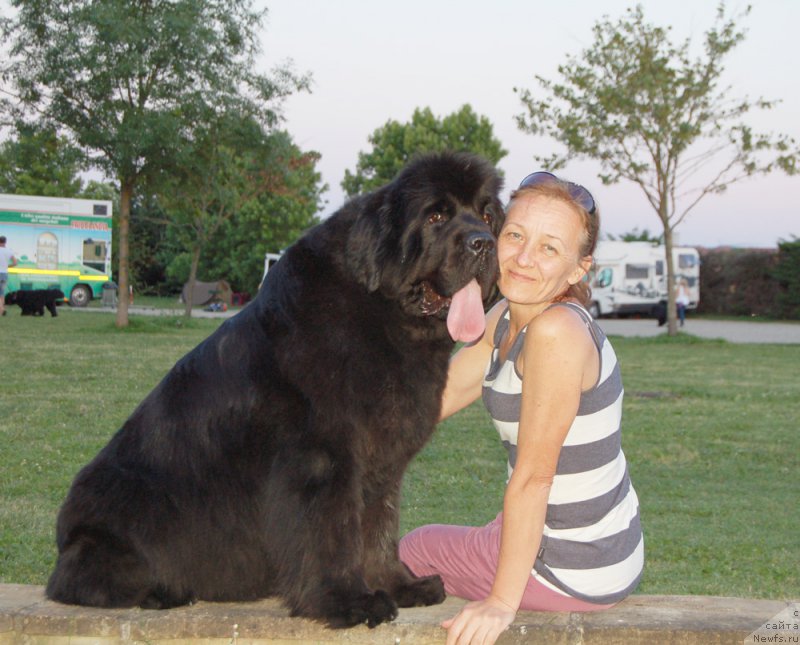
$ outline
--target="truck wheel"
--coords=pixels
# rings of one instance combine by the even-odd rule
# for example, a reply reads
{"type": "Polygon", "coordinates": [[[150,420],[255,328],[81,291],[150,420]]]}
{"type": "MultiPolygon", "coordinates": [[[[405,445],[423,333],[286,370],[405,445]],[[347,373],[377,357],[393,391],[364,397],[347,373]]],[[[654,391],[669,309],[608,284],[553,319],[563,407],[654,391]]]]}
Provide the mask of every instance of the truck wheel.
{"type": "Polygon", "coordinates": [[[592,301],[588,307],[588,311],[594,319],[598,319],[601,315],[598,303],[596,301],[592,301]]]}
{"type": "Polygon", "coordinates": [[[89,288],[85,285],[77,285],[71,290],[69,302],[71,306],[78,307],[86,307],[92,298],[92,294],[89,288]]]}

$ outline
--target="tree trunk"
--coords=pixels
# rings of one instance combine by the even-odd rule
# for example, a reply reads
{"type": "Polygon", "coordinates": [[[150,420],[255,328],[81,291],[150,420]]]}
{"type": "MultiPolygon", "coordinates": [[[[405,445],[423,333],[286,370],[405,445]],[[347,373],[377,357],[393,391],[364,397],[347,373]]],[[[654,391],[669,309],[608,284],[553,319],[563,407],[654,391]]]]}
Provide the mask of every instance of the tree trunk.
{"type": "Polygon", "coordinates": [[[675,336],[678,331],[676,309],[675,278],[675,272],[673,250],[673,231],[671,227],[667,225],[664,228],[664,236],[665,256],[667,276],[667,309],[668,331],[668,336],[675,336]]]}
{"type": "Polygon", "coordinates": [[[129,304],[129,234],[131,205],[135,180],[128,178],[120,179],[120,200],[118,252],[118,286],[119,292],[116,325],[119,328],[127,327],[129,322],[128,310],[129,304]]]}
{"type": "Polygon", "coordinates": [[[186,292],[185,310],[184,314],[186,318],[191,318],[193,303],[193,291],[196,281],[197,272],[201,253],[201,245],[197,242],[192,251],[192,257],[189,276],[188,278],[186,292]]]}

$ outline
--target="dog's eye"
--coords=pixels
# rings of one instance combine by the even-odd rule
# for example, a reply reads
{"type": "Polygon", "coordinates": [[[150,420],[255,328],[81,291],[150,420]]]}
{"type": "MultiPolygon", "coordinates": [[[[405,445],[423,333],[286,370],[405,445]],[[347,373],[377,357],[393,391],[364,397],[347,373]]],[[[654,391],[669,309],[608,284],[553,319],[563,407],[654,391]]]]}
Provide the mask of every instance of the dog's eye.
{"type": "Polygon", "coordinates": [[[427,220],[429,224],[435,224],[440,223],[446,220],[446,216],[439,212],[435,212],[430,214],[427,220]]]}
{"type": "Polygon", "coordinates": [[[490,226],[492,226],[491,225],[493,221],[493,217],[491,213],[487,211],[485,213],[484,211],[482,218],[485,223],[490,226]]]}

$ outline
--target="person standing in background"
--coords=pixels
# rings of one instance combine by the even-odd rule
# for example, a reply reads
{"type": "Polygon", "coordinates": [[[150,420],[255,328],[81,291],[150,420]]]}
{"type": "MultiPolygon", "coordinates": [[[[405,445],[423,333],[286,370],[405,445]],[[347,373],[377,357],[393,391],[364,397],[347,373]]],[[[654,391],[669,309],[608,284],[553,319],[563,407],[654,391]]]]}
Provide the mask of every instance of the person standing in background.
{"type": "Polygon", "coordinates": [[[5,303],[5,293],[8,280],[8,269],[17,265],[17,260],[13,251],[5,246],[7,240],[5,236],[0,236],[0,316],[6,316],[5,303]]]}
{"type": "Polygon", "coordinates": [[[676,304],[677,314],[680,322],[680,326],[683,327],[685,322],[686,310],[690,301],[688,283],[685,278],[680,278],[676,286],[676,304]]]}

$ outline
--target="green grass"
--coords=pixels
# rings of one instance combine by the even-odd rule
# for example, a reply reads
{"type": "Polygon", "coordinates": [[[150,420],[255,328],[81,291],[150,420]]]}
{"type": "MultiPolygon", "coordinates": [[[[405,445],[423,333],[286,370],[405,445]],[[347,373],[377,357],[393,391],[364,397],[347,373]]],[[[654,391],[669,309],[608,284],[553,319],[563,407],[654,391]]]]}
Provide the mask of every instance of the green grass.
{"type": "MultiPolygon", "coordinates": [[[[701,594],[790,599],[799,599],[800,514],[797,503],[799,454],[797,436],[800,346],[741,345],[701,340],[682,334],[675,338],[635,339],[611,338],[621,361],[626,392],[622,439],[640,501],[646,542],[646,570],[638,593],[701,594]]],[[[56,512],[76,471],[90,459],[180,356],[213,331],[221,321],[135,316],[129,329],[117,331],[111,314],[76,312],[64,307],[59,318],[21,318],[14,307],[0,322],[3,374],[0,422],[0,581],[43,585],[55,560],[54,527],[56,512]]],[[[402,532],[431,521],[479,525],[492,519],[501,507],[506,472],[505,455],[479,402],[442,424],[430,444],[414,461],[406,477],[401,522],[402,532]]]]}
{"type": "MultiPolygon", "coordinates": [[[[134,302],[129,306],[135,308],[158,309],[173,310],[182,313],[185,307],[184,303],[180,301],[178,293],[172,296],[153,296],[137,294],[134,299],[134,302]]],[[[95,298],[89,303],[88,307],[92,309],[103,309],[102,298],[95,298]]],[[[207,305],[194,305],[193,310],[196,311],[201,310],[207,305]]],[[[231,310],[237,310],[242,307],[237,306],[232,306],[231,310]]]]}

